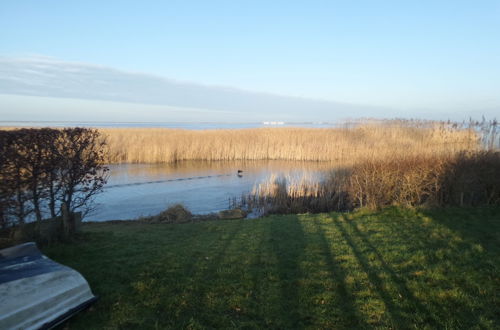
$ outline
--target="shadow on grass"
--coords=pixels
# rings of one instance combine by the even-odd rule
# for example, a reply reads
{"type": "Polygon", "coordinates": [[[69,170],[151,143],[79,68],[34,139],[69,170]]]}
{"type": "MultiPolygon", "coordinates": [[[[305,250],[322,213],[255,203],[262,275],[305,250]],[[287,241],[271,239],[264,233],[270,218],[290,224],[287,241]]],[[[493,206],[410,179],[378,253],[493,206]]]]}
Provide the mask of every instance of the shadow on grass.
{"type": "Polygon", "coordinates": [[[253,316],[266,328],[270,327],[273,322],[272,320],[267,320],[266,318],[264,309],[267,301],[266,295],[269,295],[268,288],[268,284],[267,286],[265,280],[267,273],[267,266],[269,263],[268,257],[266,251],[266,244],[268,244],[271,236],[269,226],[264,226],[262,220],[257,227],[259,238],[251,252],[253,255],[250,266],[253,270],[250,274],[250,279],[251,283],[250,287],[251,291],[251,297],[254,309],[253,316]]]}
{"type": "Polygon", "coordinates": [[[375,289],[376,292],[382,300],[385,306],[389,318],[393,326],[404,324],[405,316],[400,306],[394,302],[395,298],[387,289],[383,278],[379,275],[380,270],[373,266],[370,262],[365,253],[356,243],[353,238],[348,232],[341,221],[336,217],[332,217],[332,222],[340,233],[345,241],[350,247],[359,264],[367,276],[370,282],[375,289]]]}
{"type": "Polygon", "coordinates": [[[464,218],[464,209],[455,208],[427,210],[423,210],[421,213],[436,222],[448,228],[471,243],[476,243],[481,244],[487,251],[495,253],[500,253],[500,207],[492,207],[472,208],[465,209],[468,216],[464,218]]]}
{"type": "Polygon", "coordinates": [[[220,276],[219,272],[228,265],[224,261],[225,257],[229,254],[229,250],[242,228],[243,223],[240,221],[236,221],[231,224],[232,229],[219,240],[215,242],[216,246],[201,253],[201,255],[196,255],[190,258],[192,262],[188,265],[188,269],[187,274],[193,274],[187,279],[190,285],[184,293],[184,301],[188,302],[188,308],[184,310],[184,326],[191,328],[200,325],[217,327],[217,321],[213,324],[214,318],[208,317],[207,309],[209,309],[212,290],[210,283],[216,283],[220,276]],[[202,255],[204,254],[210,255],[210,257],[202,255]]]}
{"type": "Polygon", "coordinates": [[[305,248],[305,243],[304,232],[297,216],[289,216],[286,221],[286,225],[281,221],[277,220],[267,221],[270,228],[270,245],[269,247],[276,257],[277,274],[279,278],[280,296],[279,301],[281,305],[281,313],[284,328],[304,327],[307,323],[309,318],[307,314],[304,310],[304,305],[300,302],[299,282],[303,275],[300,266],[300,260],[305,248]]]}
{"type": "MultiPolygon", "coordinates": [[[[389,265],[385,260],[380,252],[371,242],[367,234],[360,230],[354,221],[345,221],[344,219],[343,223],[347,223],[351,229],[351,230],[375,256],[384,272],[388,274],[391,281],[396,285],[398,293],[401,299],[405,299],[418,314],[421,322],[427,324],[432,323],[436,323],[432,313],[419,301],[408,287],[404,279],[397,274],[389,265]]],[[[333,222],[337,222],[337,227],[341,226],[339,222],[335,218],[333,222]]],[[[389,297],[385,296],[380,291],[380,295],[386,299],[389,297]]],[[[365,258],[362,262],[367,265],[367,261],[365,258]]],[[[408,313],[414,312],[412,310],[405,311],[408,313]]],[[[387,303],[388,308],[392,306],[387,303]]],[[[399,316],[399,311],[396,311],[397,315],[399,316]]],[[[347,234],[344,230],[343,235],[347,234]]],[[[347,241],[352,243],[352,240],[347,241]]],[[[373,279],[377,280],[379,279],[375,278],[373,279]]]]}
{"type": "MultiPolygon", "coordinates": [[[[445,209],[416,211],[396,208],[385,209],[383,223],[386,230],[383,237],[393,237],[384,243],[386,246],[399,245],[397,260],[403,257],[404,273],[400,275],[385,261],[381,252],[376,248],[380,242],[372,238],[357,225],[358,221],[345,221],[352,231],[372,253],[379,262],[383,271],[387,273],[401,295],[414,309],[416,319],[419,323],[441,328],[466,328],[478,326],[488,328],[490,320],[497,318],[489,307],[479,311],[477,305],[490,306],[495,305],[495,298],[488,303],[486,299],[492,298],[483,293],[496,289],[493,278],[497,277],[498,269],[495,265],[499,263],[498,224],[498,211],[476,208],[468,210],[451,208],[445,209]],[[420,296],[417,300],[415,294],[410,290],[409,285],[419,290],[420,296]],[[490,246],[483,250],[482,246],[490,246]],[[421,275],[414,276],[414,272],[421,275]],[[453,318],[448,317],[453,314],[453,318]]],[[[365,224],[372,219],[362,220],[365,224]]]]}
{"type": "Polygon", "coordinates": [[[347,328],[354,328],[367,327],[362,321],[357,308],[355,305],[353,296],[346,287],[346,274],[343,268],[336,260],[332,252],[332,248],[330,243],[333,240],[328,240],[325,232],[320,222],[317,219],[314,224],[320,248],[326,264],[328,273],[335,284],[336,292],[338,294],[340,303],[337,307],[340,307],[342,320],[346,323],[341,325],[347,328]]]}
{"type": "MultiPolygon", "coordinates": [[[[83,313],[71,322],[71,328],[85,329],[98,327],[119,328],[243,328],[290,329],[294,328],[353,329],[372,327],[399,328],[455,328],[474,327],[495,328],[498,302],[495,292],[498,288],[497,272],[499,257],[480,250],[480,242],[484,242],[483,234],[467,233],[462,224],[449,213],[414,211],[389,210],[365,214],[300,215],[272,216],[264,219],[216,222],[180,225],[119,225],[96,227],[88,242],[62,245],[52,248],[56,260],[75,267],[88,279],[96,293],[103,297],[93,312],[83,313]],[[467,239],[459,240],[460,235],[467,235],[467,239]]],[[[490,214],[484,222],[477,222],[475,226],[492,223],[499,212],[490,214]]],[[[461,212],[465,222],[470,225],[467,212],[461,212]]],[[[498,231],[490,234],[498,238],[498,231]]]]}

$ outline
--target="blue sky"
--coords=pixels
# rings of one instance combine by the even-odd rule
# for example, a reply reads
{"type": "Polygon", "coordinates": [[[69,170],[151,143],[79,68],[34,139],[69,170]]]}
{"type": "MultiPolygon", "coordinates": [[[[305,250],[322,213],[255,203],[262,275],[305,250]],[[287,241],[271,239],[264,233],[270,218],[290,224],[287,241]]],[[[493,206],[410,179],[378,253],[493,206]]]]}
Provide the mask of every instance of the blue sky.
{"type": "Polygon", "coordinates": [[[455,112],[462,114],[500,111],[500,1],[201,1],[7,1],[0,2],[0,55],[13,60],[34,55],[51,57],[59,61],[102,66],[127,72],[143,73],[179,81],[229,87],[275,94],[376,107],[372,116],[393,115],[394,110],[403,116],[440,112],[445,116],[455,112]]]}

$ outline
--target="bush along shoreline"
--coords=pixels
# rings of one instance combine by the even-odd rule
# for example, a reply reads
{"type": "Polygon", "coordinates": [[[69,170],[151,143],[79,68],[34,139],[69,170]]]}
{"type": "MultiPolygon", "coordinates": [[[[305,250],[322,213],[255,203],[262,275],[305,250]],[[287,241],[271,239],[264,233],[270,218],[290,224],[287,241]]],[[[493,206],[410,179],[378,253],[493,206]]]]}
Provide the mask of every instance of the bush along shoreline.
{"type": "Polygon", "coordinates": [[[91,209],[94,196],[102,191],[108,177],[108,167],[104,165],[105,143],[97,130],[85,128],[70,128],[60,129],[42,128],[34,129],[0,130],[0,229],[9,233],[16,232],[24,232],[28,238],[45,241],[50,241],[63,236],[67,237],[76,227],[77,219],[81,219],[91,209]],[[20,227],[21,230],[9,230],[14,227],[20,227]],[[52,238],[46,236],[53,232],[52,238]]]}
{"type": "MultiPolygon", "coordinates": [[[[174,204],[166,209],[166,210],[156,215],[147,217],[142,217],[136,220],[139,222],[157,224],[159,223],[164,224],[172,224],[189,223],[213,220],[229,220],[244,219],[248,214],[240,208],[234,208],[227,210],[222,210],[216,213],[200,214],[193,214],[185,207],[181,204],[174,204]]],[[[124,220],[125,222],[130,220],[124,220]]]]}
{"type": "Polygon", "coordinates": [[[496,205],[500,205],[500,151],[470,151],[448,156],[419,157],[421,156],[397,157],[386,160],[364,161],[348,169],[334,171],[324,181],[315,182],[304,178],[296,179],[272,176],[265,182],[255,187],[252,192],[234,201],[233,205],[250,211],[256,209],[262,214],[276,213],[281,214],[304,213],[315,213],[335,211],[351,211],[357,208],[379,209],[393,205],[409,207],[424,206],[434,207],[496,205]]]}

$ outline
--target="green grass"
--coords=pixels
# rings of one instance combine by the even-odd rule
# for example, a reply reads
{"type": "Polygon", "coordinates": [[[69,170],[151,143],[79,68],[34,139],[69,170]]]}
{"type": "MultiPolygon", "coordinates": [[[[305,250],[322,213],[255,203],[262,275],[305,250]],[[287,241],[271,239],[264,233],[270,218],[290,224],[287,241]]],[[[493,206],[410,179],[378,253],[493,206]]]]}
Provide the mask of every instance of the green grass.
{"type": "Polygon", "coordinates": [[[82,236],[77,242],[46,247],[43,251],[52,258],[81,272],[100,299],[91,309],[76,316],[69,324],[70,329],[115,328],[182,328],[193,329],[212,328],[279,329],[306,328],[393,328],[492,329],[500,327],[500,208],[417,210],[391,208],[377,212],[363,210],[348,214],[332,214],[271,216],[262,219],[218,221],[177,225],[129,223],[86,225],[82,236]]]}

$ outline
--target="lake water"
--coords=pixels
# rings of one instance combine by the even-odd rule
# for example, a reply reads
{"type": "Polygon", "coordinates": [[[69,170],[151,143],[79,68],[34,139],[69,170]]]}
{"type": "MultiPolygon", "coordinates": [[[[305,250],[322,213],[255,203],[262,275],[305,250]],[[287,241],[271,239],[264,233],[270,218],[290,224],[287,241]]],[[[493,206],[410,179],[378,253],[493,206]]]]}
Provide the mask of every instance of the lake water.
{"type": "Polygon", "coordinates": [[[229,200],[251,191],[254,186],[260,183],[273,174],[281,175],[300,176],[304,175],[319,176],[329,171],[332,167],[329,163],[321,162],[265,161],[202,162],[198,161],[187,161],[174,164],[127,164],[110,166],[110,177],[104,191],[96,197],[96,209],[85,218],[91,221],[122,220],[157,214],[173,204],[182,203],[193,213],[200,214],[220,211],[229,208],[229,200]],[[244,171],[238,176],[237,170],[244,171]]]}

